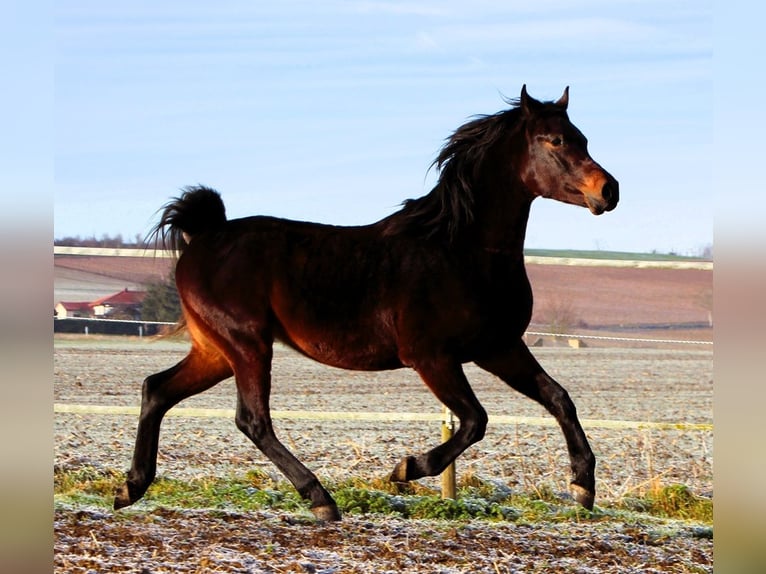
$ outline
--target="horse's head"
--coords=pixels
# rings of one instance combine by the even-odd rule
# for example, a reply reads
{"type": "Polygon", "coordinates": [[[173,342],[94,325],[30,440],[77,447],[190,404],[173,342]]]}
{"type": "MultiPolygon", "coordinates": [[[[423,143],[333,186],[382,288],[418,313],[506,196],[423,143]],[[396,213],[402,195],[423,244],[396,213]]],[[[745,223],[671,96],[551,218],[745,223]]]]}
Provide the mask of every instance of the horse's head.
{"type": "Polygon", "coordinates": [[[524,85],[519,104],[524,121],[527,149],[521,171],[521,179],[534,196],[548,197],[571,204],[587,207],[595,216],[614,209],[619,200],[619,185],[616,179],[591,158],[587,149],[587,139],[569,120],[566,110],[568,105],[568,86],[558,101],[550,103],[543,103],[529,96],[524,85]]]}

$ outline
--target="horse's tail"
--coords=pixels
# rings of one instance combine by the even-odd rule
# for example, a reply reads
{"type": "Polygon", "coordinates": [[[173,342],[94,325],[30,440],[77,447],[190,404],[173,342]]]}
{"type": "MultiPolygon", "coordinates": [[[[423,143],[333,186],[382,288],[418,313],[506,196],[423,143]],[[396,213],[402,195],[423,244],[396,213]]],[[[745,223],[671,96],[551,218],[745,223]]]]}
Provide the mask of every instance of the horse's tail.
{"type": "Polygon", "coordinates": [[[158,247],[171,251],[180,252],[197,234],[221,228],[226,221],[225,207],[219,193],[213,189],[199,185],[184,188],[181,196],[174,199],[162,207],[162,214],[159,222],[148,235],[148,240],[153,240],[158,247]]]}

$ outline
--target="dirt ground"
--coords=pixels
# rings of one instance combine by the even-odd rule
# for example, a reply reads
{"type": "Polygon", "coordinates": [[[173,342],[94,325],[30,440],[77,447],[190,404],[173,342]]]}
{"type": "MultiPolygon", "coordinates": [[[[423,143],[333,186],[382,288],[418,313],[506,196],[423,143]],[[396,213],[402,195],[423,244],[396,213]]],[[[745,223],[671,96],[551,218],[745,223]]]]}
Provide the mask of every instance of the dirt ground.
{"type": "Polygon", "coordinates": [[[341,523],[315,525],[280,514],[262,512],[246,514],[156,510],[142,515],[119,516],[90,510],[68,512],[56,511],[56,572],[214,573],[286,573],[326,574],[337,573],[394,574],[523,573],[608,573],[713,572],[712,540],[699,538],[691,529],[670,532],[644,524],[629,525],[564,523],[539,525],[470,522],[465,523],[373,517],[346,516],[341,523]]]}
{"type": "MultiPolygon", "coordinates": [[[[142,507],[140,503],[127,512],[57,506],[54,522],[56,572],[445,572],[712,572],[712,541],[687,524],[598,522],[521,525],[512,523],[417,521],[375,516],[346,516],[340,524],[313,525],[303,517],[279,513],[194,512],[142,507]]],[[[713,423],[713,349],[542,347],[534,352],[545,368],[569,390],[581,418],[682,423],[713,423]]],[[[585,428],[597,457],[597,503],[645,491],[651,483],[684,484],[697,494],[712,497],[713,437],[710,431],[585,428]]],[[[439,422],[278,421],[274,422],[281,440],[323,480],[342,480],[352,476],[371,479],[388,475],[401,456],[426,450],[439,442],[439,422]]],[[[142,378],[176,363],[186,352],[183,342],[57,336],[54,342],[54,402],[64,404],[139,405],[142,378]]],[[[279,346],[274,354],[272,408],[278,410],[440,412],[441,407],[412,372],[357,373],[323,367],[279,346]]],[[[563,493],[568,483],[568,462],[561,432],[555,427],[491,423],[485,439],[458,458],[457,475],[471,474],[505,483],[510,489],[527,492],[544,485],[563,493]]],[[[241,475],[255,467],[279,477],[274,468],[228,419],[168,417],[163,424],[158,473],[173,478],[241,475]]],[[[136,426],[136,416],[56,413],[54,421],[55,465],[62,470],[87,466],[123,470],[129,466],[136,426]]],[[[518,395],[473,365],[466,365],[466,374],[490,415],[547,416],[538,405],[518,395]]],[[[231,379],[180,406],[234,409],[236,398],[231,379]]],[[[423,480],[436,488],[439,479],[423,480]]]]}

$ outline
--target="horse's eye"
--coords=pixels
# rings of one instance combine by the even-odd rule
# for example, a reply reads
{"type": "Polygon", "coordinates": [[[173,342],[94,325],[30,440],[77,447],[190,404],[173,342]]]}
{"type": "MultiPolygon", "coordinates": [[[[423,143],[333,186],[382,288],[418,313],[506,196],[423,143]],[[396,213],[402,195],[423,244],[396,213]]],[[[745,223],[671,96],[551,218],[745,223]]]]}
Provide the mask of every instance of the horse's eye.
{"type": "Polygon", "coordinates": [[[563,145],[563,138],[559,136],[556,136],[551,140],[551,144],[555,147],[559,147],[559,146],[563,145]]]}

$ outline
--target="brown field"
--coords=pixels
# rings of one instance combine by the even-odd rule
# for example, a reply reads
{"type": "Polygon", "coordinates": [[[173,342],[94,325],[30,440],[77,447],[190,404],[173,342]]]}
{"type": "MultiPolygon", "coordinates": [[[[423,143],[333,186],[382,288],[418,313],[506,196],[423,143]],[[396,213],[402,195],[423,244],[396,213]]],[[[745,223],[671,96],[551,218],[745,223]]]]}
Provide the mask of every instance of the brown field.
{"type": "MultiPolygon", "coordinates": [[[[533,264],[527,266],[535,297],[535,308],[530,330],[547,331],[554,318],[565,316],[578,333],[603,335],[620,333],[624,336],[648,336],[666,339],[712,340],[712,329],[707,326],[712,317],[713,270],[648,268],[590,267],[533,264]]],[[[78,283],[83,287],[84,297],[78,300],[89,300],[103,282],[101,295],[107,295],[122,288],[122,283],[145,284],[166,278],[171,270],[171,260],[156,258],[56,256],[54,260],[54,306],[65,295],[75,297],[78,283]]]]}
{"type": "Polygon", "coordinates": [[[536,310],[533,323],[545,323],[545,312],[552,304],[570,302],[578,320],[591,327],[625,327],[655,324],[704,323],[708,321],[708,309],[712,300],[713,270],[646,268],[589,267],[553,265],[528,265],[527,269],[536,299],[536,310]]]}

